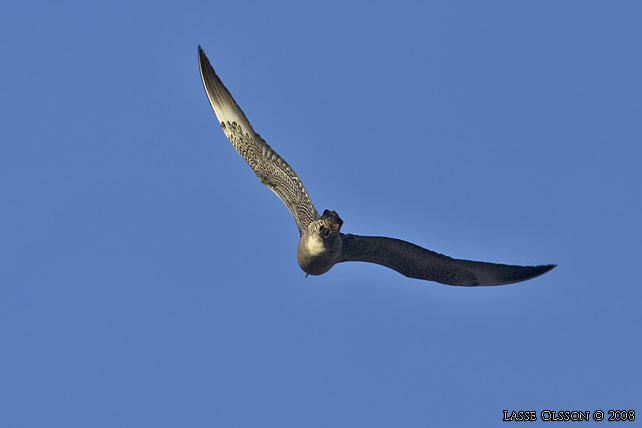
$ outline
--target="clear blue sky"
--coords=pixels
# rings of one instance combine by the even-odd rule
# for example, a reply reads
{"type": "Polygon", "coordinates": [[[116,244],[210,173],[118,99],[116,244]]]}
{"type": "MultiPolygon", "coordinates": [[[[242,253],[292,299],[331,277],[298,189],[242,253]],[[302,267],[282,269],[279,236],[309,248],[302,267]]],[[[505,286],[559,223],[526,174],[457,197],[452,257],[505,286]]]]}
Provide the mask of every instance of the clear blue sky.
{"type": "Polygon", "coordinates": [[[633,1],[258,2],[228,1],[140,2],[9,2],[0,16],[0,427],[403,427],[500,425],[503,410],[642,409],[641,221],[642,215],[642,5],[633,1]],[[345,232],[399,237],[455,257],[515,264],[558,263],[558,268],[538,279],[511,286],[469,289],[412,280],[376,265],[342,264],[320,277],[305,278],[295,259],[298,231],[284,204],[258,181],[219,129],[198,77],[197,44],[201,45],[259,133],[296,169],[318,209],[335,209],[343,219],[345,232]]]}

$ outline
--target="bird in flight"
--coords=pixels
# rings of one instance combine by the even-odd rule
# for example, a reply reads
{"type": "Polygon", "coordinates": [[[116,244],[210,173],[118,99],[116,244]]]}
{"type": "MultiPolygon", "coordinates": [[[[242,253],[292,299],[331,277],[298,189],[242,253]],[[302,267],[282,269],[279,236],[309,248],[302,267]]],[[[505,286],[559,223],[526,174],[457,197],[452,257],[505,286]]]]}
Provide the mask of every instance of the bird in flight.
{"type": "Polygon", "coordinates": [[[458,286],[484,286],[510,284],[534,278],[553,269],[557,265],[521,266],[455,259],[402,240],[385,237],[345,234],[341,232],[343,221],[335,211],[326,210],[319,215],[299,178],[287,162],[274,151],[253,128],[243,112],[215,72],[202,48],[198,46],[198,54],[200,73],[206,94],[223,131],[237,152],[245,159],[260,181],[276,194],[285,204],[296,222],[300,235],[297,250],[297,262],[306,275],[320,275],[330,270],[336,263],[358,261],[378,264],[394,270],[407,277],[458,286]]]}

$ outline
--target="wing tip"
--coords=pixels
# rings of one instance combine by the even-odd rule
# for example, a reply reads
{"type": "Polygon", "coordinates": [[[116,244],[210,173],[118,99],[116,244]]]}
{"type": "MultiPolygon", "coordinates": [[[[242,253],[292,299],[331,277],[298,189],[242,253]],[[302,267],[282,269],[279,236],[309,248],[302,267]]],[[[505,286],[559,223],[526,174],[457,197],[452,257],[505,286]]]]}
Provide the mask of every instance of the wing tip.
{"type": "Polygon", "coordinates": [[[538,268],[538,272],[537,276],[541,275],[550,271],[556,267],[557,267],[557,264],[547,264],[549,265],[544,265],[536,266],[537,270],[538,268]]]}
{"type": "Polygon", "coordinates": [[[200,68],[202,69],[202,64],[204,63],[209,64],[209,61],[205,53],[200,44],[198,46],[198,56],[200,68]]]}
{"type": "Polygon", "coordinates": [[[200,44],[197,45],[198,51],[198,53],[199,57],[203,57],[207,58],[205,53],[203,49],[200,44]]]}
{"type": "Polygon", "coordinates": [[[477,274],[477,280],[475,284],[456,284],[458,285],[471,286],[469,285],[480,286],[492,286],[505,285],[519,283],[533,279],[542,275],[554,269],[557,265],[555,264],[550,264],[546,265],[528,266],[504,265],[497,265],[502,267],[501,269],[488,275],[481,275],[477,274]]]}
{"type": "Polygon", "coordinates": [[[557,264],[550,264],[546,265],[542,265],[527,267],[526,275],[520,278],[516,278],[514,281],[508,282],[511,283],[520,282],[536,278],[548,272],[557,267],[557,264]]]}

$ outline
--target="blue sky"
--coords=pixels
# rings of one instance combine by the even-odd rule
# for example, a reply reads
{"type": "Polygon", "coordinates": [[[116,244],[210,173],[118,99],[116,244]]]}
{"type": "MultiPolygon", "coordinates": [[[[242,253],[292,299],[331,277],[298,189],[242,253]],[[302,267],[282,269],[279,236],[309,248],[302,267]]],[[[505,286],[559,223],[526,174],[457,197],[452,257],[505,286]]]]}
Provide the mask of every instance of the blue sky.
{"type": "Polygon", "coordinates": [[[0,13],[0,200],[0,425],[4,427],[200,427],[487,426],[500,424],[503,410],[640,409],[642,344],[640,257],[642,205],[642,83],[640,4],[632,1],[280,2],[72,2],[11,2],[0,13]],[[379,266],[353,263],[336,266],[326,275],[305,279],[295,260],[298,232],[284,205],[259,182],[224,137],[208,104],[198,73],[196,44],[200,44],[258,132],[296,169],[318,210],[334,209],[343,217],[345,232],[398,237],[455,257],[515,264],[558,264],[557,269],[535,280],[510,286],[466,289],[412,280],[379,266]]]}

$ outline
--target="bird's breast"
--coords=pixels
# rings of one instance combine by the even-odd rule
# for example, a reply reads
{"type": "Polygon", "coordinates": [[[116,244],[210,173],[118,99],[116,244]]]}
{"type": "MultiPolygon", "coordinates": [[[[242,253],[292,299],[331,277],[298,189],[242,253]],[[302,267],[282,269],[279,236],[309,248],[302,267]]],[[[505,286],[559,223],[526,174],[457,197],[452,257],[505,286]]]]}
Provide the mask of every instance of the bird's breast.
{"type": "Polygon", "coordinates": [[[300,238],[297,250],[297,260],[301,269],[308,274],[313,275],[320,275],[330,270],[336,261],[341,244],[339,238],[334,242],[330,243],[314,235],[300,238]]]}
{"type": "Polygon", "coordinates": [[[312,235],[306,240],[305,245],[305,249],[309,256],[314,257],[319,256],[326,252],[327,248],[323,240],[319,236],[312,235]]]}

